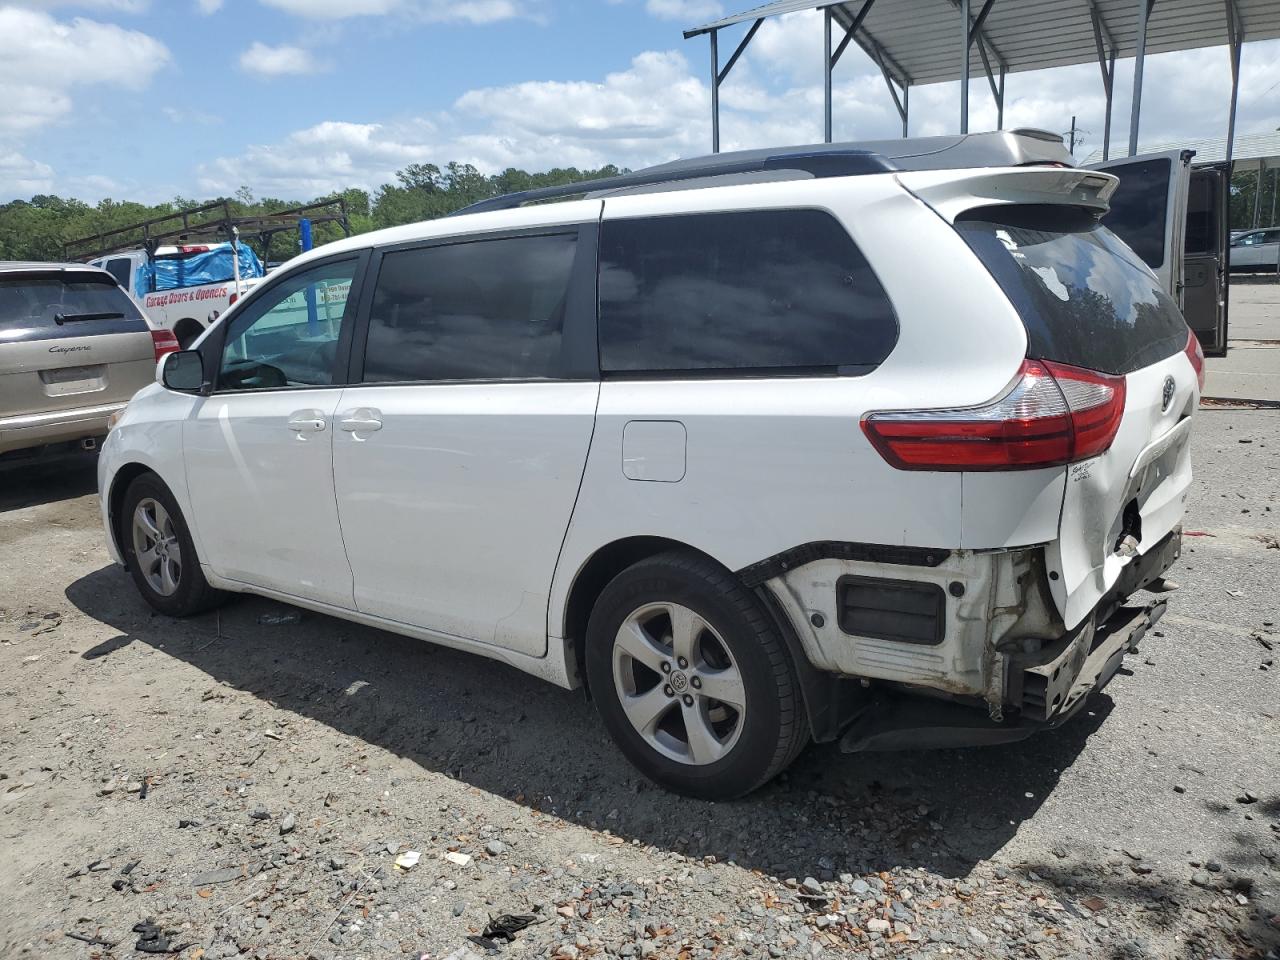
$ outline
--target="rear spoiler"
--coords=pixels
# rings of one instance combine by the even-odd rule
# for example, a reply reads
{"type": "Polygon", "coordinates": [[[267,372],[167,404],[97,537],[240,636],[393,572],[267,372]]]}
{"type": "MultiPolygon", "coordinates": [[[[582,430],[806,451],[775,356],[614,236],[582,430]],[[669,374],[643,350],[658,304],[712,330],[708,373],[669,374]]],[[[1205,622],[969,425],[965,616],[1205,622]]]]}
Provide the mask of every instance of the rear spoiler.
{"type": "Polygon", "coordinates": [[[1060,167],[1028,167],[950,171],[905,172],[895,175],[902,186],[930,206],[950,223],[962,213],[975,207],[1008,204],[1061,204],[1086,208],[1100,216],[1109,210],[1109,201],[1119,182],[1115,176],[1098,171],[1060,167]]]}

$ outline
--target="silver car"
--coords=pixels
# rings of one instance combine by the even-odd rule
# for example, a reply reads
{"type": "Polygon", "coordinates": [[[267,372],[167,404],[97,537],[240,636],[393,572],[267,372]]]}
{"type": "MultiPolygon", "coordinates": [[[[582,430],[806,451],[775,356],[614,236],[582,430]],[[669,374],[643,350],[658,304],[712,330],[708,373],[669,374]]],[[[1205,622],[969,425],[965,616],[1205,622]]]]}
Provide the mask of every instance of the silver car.
{"type": "Polygon", "coordinates": [[[1280,228],[1274,228],[1247,231],[1232,239],[1230,247],[1230,269],[1235,272],[1276,271],[1280,266],[1280,228]]]}
{"type": "Polygon", "coordinates": [[[154,379],[158,357],[178,346],[170,331],[153,331],[136,305],[105,270],[80,264],[0,262],[0,466],[80,450],[93,450],[107,432],[109,418],[123,407],[136,391],[154,379]]]}

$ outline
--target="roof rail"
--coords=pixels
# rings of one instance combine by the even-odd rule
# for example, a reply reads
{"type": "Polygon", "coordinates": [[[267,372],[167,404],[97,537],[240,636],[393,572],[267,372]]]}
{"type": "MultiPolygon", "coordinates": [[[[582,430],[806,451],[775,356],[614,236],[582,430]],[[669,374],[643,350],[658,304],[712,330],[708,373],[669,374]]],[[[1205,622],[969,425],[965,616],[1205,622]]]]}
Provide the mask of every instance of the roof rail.
{"type": "Polygon", "coordinates": [[[873,150],[852,150],[785,153],[747,159],[720,160],[713,156],[705,158],[705,162],[673,169],[657,167],[611,177],[516,192],[480,201],[454,212],[449,216],[512,209],[527,203],[612,190],[721,176],[776,171],[792,171],[810,174],[814,178],[849,176],[891,172],[898,168],[873,150]]]}

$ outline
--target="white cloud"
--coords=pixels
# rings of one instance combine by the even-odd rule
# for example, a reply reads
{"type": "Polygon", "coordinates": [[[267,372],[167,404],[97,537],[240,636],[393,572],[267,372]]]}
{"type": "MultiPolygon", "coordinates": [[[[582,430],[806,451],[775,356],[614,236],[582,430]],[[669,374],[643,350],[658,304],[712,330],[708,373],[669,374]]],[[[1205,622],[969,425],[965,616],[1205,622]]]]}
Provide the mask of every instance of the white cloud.
{"type": "Polygon", "coordinates": [[[692,26],[699,22],[712,19],[723,15],[724,9],[719,0],[646,0],[646,11],[652,15],[663,19],[681,21],[686,26],[692,26]]]}
{"type": "Polygon", "coordinates": [[[0,104],[0,134],[16,134],[42,127],[68,114],[72,107],[71,92],[76,86],[111,85],[137,90],[146,86],[154,73],[169,61],[169,52],[162,43],[139,31],[80,18],[64,23],[43,12],[0,6],[0,104]]]}
{"type": "Polygon", "coordinates": [[[239,66],[247,72],[265,77],[308,74],[318,72],[322,66],[309,51],[296,46],[284,45],[272,47],[260,42],[254,42],[239,58],[239,66]]]}
{"type": "Polygon", "coordinates": [[[199,12],[204,15],[210,15],[219,11],[223,5],[223,0],[196,0],[196,5],[199,12]]]}
{"type": "Polygon", "coordinates": [[[150,7],[150,0],[17,0],[18,5],[39,9],[50,9],[58,7],[71,7],[136,14],[145,12],[150,7]]]}
{"type": "Polygon", "coordinates": [[[329,121],[295,132],[278,144],[250,146],[233,158],[220,158],[199,167],[199,187],[202,192],[229,193],[248,181],[257,194],[301,198],[325,195],[352,186],[374,186],[394,179],[394,172],[409,163],[423,161],[434,155],[433,128],[426,120],[393,126],[329,121]]]}
{"type": "MultiPolygon", "coordinates": [[[[318,125],[200,167],[200,190],[226,193],[247,182],[258,192],[302,198],[353,186],[370,188],[393,181],[394,171],[411,162],[469,162],[489,173],[511,166],[534,170],[560,166],[593,167],[609,163],[633,168],[709,151],[710,97],[700,50],[647,51],[600,80],[534,81],[470,90],[441,115],[405,121],[333,122],[318,125]]],[[[799,13],[763,27],[721,90],[723,149],[814,143],[822,138],[820,19],[799,13]]],[[[1222,48],[1149,57],[1142,129],[1144,143],[1224,135],[1229,73],[1222,48]]],[[[1075,113],[1086,134],[1077,155],[1083,157],[1101,143],[1103,98],[1095,64],[1008,76],[1004,127],[1034,126],[1062,133],[1075,113]]],[[[900,120],[879,72],[859,49],[852,47],[838,66],[833,97],[836,140],[892,139],[900,135],[900,120]]],[[[1280,41],[1266,41],[1246,47],[1241,88],[1239,132],[1280,127],[1280,97],[1266,91],[1280,80],[1280,41]]],[[[920,86],[911,92],[911,135],[954,134],[958,126],[958,84],[920,86]]],[[[1112,143],[1120,151],[1127,144],[1129,79],[1123,62],[1117,70],[1112,143]]],[[[984,76],[971,86],[971,130],[995,129],[996,111],[984,76]]]]}
{"type": "Polygon", "coordinates": [[[224,121],[220,115],[192,108],[181,108],[170,106],[161,107],[161,112],[172,122],[176,124],[189,123],[204,126],[211,126],[220,124],[224,121]]]}
{"type": "Polygon", "coordinates": [[[459,22],[480,24],[533,15],[514,0],[259,0],[263,3],[297,16],[320,20],[328,20],[397,14],[429,22],[459,22]]]}
{"type": "Polygon", "coordinates": [[[0,148],[0,201],[14,197],[28,197],[36,194],[52,192],[54,171],[46,164],[30,159],[14,151],[6,151],[0,148]]]}

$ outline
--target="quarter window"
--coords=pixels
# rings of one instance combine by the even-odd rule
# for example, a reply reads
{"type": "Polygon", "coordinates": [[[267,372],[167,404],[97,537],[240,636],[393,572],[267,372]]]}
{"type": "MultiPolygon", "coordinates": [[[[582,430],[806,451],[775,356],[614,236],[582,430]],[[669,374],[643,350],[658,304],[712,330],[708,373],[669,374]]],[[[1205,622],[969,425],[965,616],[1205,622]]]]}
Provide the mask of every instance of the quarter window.
{"type": "Polygon", "coordinates": [[[304,270],[271,286],[230,319],[218,379],[219,391],[333,385],[336,380],[337,348],[343,322],[348,322],[353,306],[349,297],[358,260],[351,259],[304,270]]]}
{"type": "Polygon", "coordinates": [[[555,378],[561,374],[561,339],[577,233],[506,238],[442,245],[388,253],[382,259],[371,308],[363,379],[367,382],[436,381],[555,378]]]}
{"type": "Polygon", "coordinates": [[[600,247],[600,345],[602,370],[615,373],[682,372],[781,374],[815,370],[852,374],[867,373],[887,357],[897,339],[897,323],[885,291],[847,232],[831,215],[818,210],[782,210],[685,215],[604,222],[600,247]]]}

